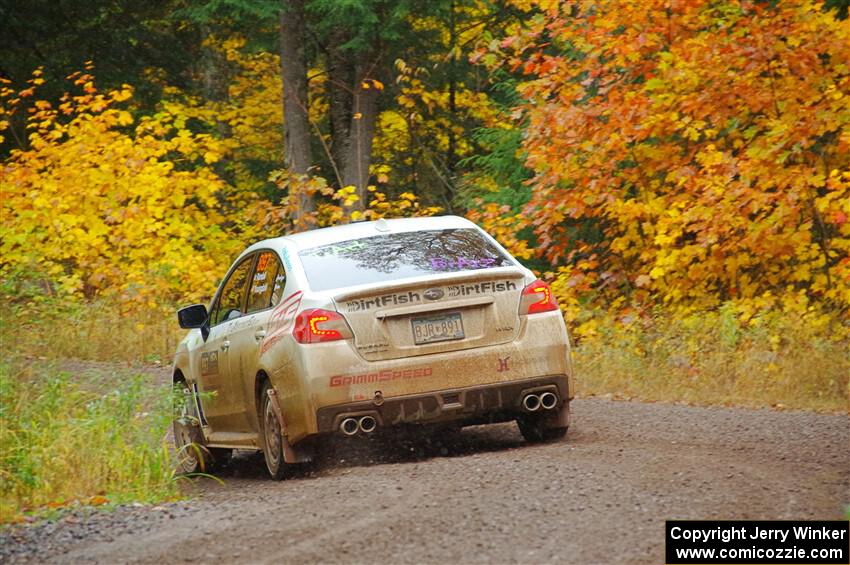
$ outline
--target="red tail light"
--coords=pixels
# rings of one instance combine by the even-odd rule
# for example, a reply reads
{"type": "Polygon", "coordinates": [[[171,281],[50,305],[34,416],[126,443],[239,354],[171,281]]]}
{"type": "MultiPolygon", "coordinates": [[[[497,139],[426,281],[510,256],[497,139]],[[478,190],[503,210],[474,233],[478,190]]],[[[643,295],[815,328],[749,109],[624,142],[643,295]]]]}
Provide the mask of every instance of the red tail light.
{"type": "Polygon", "coordinates": [[[542,281],[537,280],[523,288],[521,296],[520,314],[533,314],[558,310],[559,306],[551,291],[549,285],[542,281]]]}
{"type": "Polygon", "coordinates": [[[310,309],[300,312],[296,317],[293,332],[293,336],[298,343],[312,343],[332,341],[351,338],[352,333],[343,316],[336,312],[322,309],[310,309]]]}

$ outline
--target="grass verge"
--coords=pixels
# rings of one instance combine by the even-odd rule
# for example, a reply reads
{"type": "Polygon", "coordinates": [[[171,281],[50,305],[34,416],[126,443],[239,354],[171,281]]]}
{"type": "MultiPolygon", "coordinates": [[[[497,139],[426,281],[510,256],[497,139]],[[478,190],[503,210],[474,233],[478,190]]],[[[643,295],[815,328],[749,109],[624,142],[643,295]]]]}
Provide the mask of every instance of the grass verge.
{"type": "Polygon", "coordinates": [[[185,332],[178,327],[175,313],[153,307],[128,311],[118,302],[107,300],[96,300],[89,302],[75,302],[51,298],[38,301],[21,302],[5,298],[0,317],[0,339],[5,349],[15,356],[36,359],[81,359],[85,360],[138,362],[159,360],[166,363],[173,354],[177,344],[185,332]]]}
{"type": "Polygon", "coordinates": [[[147,377],[115,374],[113,382],[106,388],[101,380],[89,388],[75,376],[45,367],[19,369],[5,362],[0,368],[0,522],[18,521],[26,513],[42,513],[74,503],[97,505],[135,501],[152,502],[175,497],[178,493],[173,474],[174,463],[165,439],[171,420],[172,407],[171,396],[147,377]]]}
{"type": "Polygon", "coordinates": [[[694,404],[710,404],[786,408],[847,413],[850,403],[850,330],[835,323],[813,323],[806,318],[772,311],[745,322],[729,307],[677,316],[661,311],[645,316],[605,314],[594,314],[592,329],[579,339],[574,351],[578,395],[603,395],[657,401],[681,401],[694,404]]]}

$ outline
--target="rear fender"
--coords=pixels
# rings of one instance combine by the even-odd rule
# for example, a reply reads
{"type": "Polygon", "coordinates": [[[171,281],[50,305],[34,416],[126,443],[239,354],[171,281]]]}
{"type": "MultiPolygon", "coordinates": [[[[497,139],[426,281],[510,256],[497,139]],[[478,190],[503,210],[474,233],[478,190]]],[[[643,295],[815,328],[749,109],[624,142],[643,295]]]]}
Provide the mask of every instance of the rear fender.
{"type": "Polygon", "coordinates": [[[294,446],[289,442],[286,422],[278,400],[278,396],[273,386],[266,390],[270,403],[280,426],[283,457],[285,463],[304,463],[312,460],[312,454],[301,446],[294,446]]]}

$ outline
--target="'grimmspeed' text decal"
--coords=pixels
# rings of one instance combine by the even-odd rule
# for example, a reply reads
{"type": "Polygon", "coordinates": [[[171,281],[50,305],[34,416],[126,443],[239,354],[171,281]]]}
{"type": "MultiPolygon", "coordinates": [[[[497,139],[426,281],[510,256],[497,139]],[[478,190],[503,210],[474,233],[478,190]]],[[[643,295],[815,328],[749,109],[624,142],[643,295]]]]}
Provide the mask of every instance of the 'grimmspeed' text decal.
{"type": "Polygon", "coordinates": [[[381,382],[399,380],[404,380],[427,377],[432,375],[432,370],[429,366],[423,368],[388,370],[384,370],[356,375],[341,375],[330,377],[330,387],[346,386],[356,384],[381,382]]]}

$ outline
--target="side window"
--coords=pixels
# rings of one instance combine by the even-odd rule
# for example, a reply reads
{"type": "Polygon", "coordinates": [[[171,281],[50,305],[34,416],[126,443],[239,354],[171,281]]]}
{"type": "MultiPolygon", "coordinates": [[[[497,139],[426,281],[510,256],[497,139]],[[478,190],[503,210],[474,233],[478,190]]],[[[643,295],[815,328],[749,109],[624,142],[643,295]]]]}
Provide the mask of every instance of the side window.
{"type": "Polygon", "coordinates": [[[284,273],[275,253],[266,251],[260,253],[249,291],[247,312],[250,313],[266,309],[275,304],[283,289],[278,285],[278,278],[284,273]]]}
{"type": "Polygon", "coordinates": [[[211,316],[211,325],[214,326],[225,321],[241,316],[244,296],[254,256],[253,255],[244,259],[236,268],[226,282],[211,316]]]}

